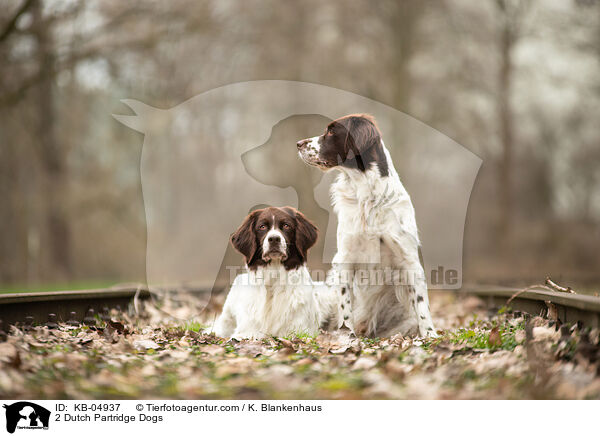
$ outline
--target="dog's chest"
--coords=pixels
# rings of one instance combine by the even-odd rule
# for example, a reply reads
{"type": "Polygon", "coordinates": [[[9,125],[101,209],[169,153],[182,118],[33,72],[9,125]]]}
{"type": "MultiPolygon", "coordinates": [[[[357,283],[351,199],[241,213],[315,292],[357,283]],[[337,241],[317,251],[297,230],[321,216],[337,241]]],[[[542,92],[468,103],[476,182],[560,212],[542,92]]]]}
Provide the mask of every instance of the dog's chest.
{"type": "Polygon", "coordinates": [[[262,303],[263,312],[261,318],[264,324],[264,330],[271,332],[275,335],[284,336],[294,333],[298,334],[307,331],[313,332],[319,326],[312,319],[315,312],[314,304],[311,304],[311,294],[300,287],[297,288],[282,290],[265,289],[263,304],[262,303]]]}
{"type": "Polygon", "coordinates": [[[390,264],[391,251],[385,246],[383,236],[393,232],[393,227],[397,222],[394,212],[391,208],[381,204],[380,197],[376,192],[368,191],[352,185],[337,184],[332,191],[335,206],[335,210],[338,217],[337,242],[338,253],[342,254],[345,262],[362,263],[390,264]]]}
{"type": "Polygon", "coordinates": [[[396,214],[397,206],[404,197],[405,192],[398,180],[391,177],[382,179],[371,171],[362,178],[357,180],[341,175],[332,186],[332,197],[335,211],[338,216],[338,229],[346,233],[377,234],[388,233],[399,223],[396,214]]]}
{"type": "Polygon", "coordinates": [[[256,305],[248,315],[261,320],[260,331],[267,331],[276,336],[284,336],[294,333],[300,333],[306,331],[313,333],[318,329],[318,319],[311,286],[305,285],[310,278],[307,271],[301,270],[286,272],[282,269],[272,270],[261,270],[263,282],[260,286],[256,305]]]}

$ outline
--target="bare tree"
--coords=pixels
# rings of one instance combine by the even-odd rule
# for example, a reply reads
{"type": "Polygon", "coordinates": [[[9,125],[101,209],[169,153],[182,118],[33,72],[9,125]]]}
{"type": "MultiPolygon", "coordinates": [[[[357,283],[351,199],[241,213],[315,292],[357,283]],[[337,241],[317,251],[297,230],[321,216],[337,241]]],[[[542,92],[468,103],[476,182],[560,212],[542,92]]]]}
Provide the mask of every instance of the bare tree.
{"type": "Polygon", "coordinates": [[[514,70],[514,49],[521,35],[524,17],[530,4],[530,0],[495,0],[499,17],[499,65],[497,89],[497,109],[498,123],[502,148],[502,156],[499,162],[498,180],[500,205],[499,226],[500,241],[510,242],[514,208],[513,179],[512,174],[514,162],[514,153],[515,137],[511,104],[514,70]]]}

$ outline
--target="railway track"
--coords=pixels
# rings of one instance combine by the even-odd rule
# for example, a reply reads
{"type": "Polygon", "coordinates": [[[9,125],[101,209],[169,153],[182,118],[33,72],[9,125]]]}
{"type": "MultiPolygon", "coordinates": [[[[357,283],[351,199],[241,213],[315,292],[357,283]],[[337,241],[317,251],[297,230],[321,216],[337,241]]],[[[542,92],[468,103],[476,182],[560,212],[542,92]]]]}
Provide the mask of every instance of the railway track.
{"type": "Polygon", "coordinates": [[[595,296],[568,293],[549,290],[535,289],[523,291],[519,289],[499,286],[465,286],[460,292],[464,294],[477,296],[483,300],[489,308],[498,308],[509,305],[512,309],[532,314],[545,316],[551,318],[556,318],[562,323],[573,324],[579,322],[586,326],[600,328],[600,298],[595,296]]]}
{"type": "MultiPolygon", "coordinates": [[[[151,294],[147,288],[137,285],[123,285],[104,289],[31,293],[0,294],[0,329],[16,324],[40,324],[73,321],[82,322],[86,316],[100,315],[113,308],[125,310],[137,299],[149,299],[151,294]]],[[[489,308],[497,309],[507,305],[510,298],[510,308],[536,315],[541,315],[556,318],[563,323],[574,323],[579,322],[594,328],[600,327],[600,298],[588,295],[572,294],[546,290],[528,290],[521,293],[519,289],[496,286],[466,286],[459,292],[465,295],[473,295],[482,299],[489,308]]],[[[211,292],[207,290],[195,290],[199,292],[211,292]]]]}
{"type": "Polygon", "coordinates": [[[151,296],[147,288],[135,285],[124,285],[103,289],[96,289],[88,290],[4,294],[0,294],[0,319],[4,327],[18,323],[25,324],[40,324],[73,321],[82,322],[86,316],[101,314],[111,309],[126,310],[135,299],[147,299],[151,296]]]}

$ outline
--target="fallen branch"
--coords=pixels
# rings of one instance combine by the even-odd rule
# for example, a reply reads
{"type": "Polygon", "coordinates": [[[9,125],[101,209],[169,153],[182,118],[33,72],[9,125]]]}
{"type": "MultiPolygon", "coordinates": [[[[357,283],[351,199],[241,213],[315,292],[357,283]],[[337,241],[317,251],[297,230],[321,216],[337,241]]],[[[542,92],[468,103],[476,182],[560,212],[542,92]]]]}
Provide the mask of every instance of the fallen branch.
{"type": "Polygon", "coordinates": [[[510,297],[506,304],[509,305],[517,297],[525,292],[532,290],[538,290],[542,289],[552,291],[562,292],[575,294],[576,292],[570,287],[564,287],[559,285],[550,279],[550,277],[546,277],[544,284],[535,284],[527,287],[518,291],[510,297]]]}
{"type": "Polygon", "coordinates": [[[527,287],[518,291],[512,295],[509,299],[506,304],[508,307],[512,301],[513,300],[525,292],[532,290],[536,290],[543,289],[551,291],[554,290],[544,284],[536,284],[527,287]]]}
{"type": "Polygon", "coordinates": [[[571,293],[575,294],[576,292],[570,287],[563,287],[552,281],[550,277],[546,277],[545,281],[545,285],[546,285],[556,291],[561,292],[571,293]]]}

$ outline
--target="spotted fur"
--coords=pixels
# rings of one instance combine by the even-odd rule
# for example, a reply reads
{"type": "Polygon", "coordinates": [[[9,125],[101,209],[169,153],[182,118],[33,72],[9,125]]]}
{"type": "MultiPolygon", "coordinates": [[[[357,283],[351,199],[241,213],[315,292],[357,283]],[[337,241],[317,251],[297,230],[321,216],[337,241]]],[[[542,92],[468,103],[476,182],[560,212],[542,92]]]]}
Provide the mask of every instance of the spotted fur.
{"type": "Polygon", "coordinates": [[[350,115],[331,122],[323,135],[298,141],[299,156],[307,163],[326,171],[336,169],[340,173],[331,188],[333,206],[338,217],[337,248],[329,278],[331,285],[339,289],[339,327],[345,326],[354,331],[360,326],[360,333],[370,336],[389,336],[397,333],[436,336],[429,309],[427,287],[423,269],[419,259],[419,240],[414,209],[409,196],[401,182],[373,118],[366,115],[350,115]],[[382,283],[362,282],[357,277],[365,271],[377,273],[392,270],[396,279],[382,283]]]}

